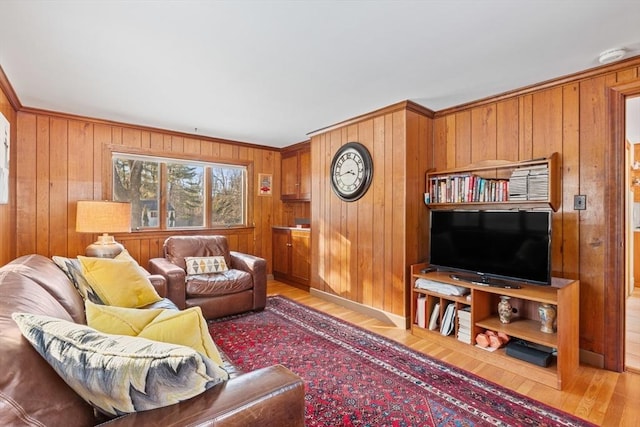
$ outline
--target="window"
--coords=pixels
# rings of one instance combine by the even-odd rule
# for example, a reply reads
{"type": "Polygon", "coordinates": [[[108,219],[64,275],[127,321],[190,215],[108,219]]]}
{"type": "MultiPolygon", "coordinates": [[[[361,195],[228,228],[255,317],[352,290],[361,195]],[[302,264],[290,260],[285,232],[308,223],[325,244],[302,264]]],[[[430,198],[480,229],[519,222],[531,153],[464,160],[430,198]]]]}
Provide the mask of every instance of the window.
{"type": "Polygon", "coordinates": [[[247,226],[247,166],[213,163],[117,153],[112,153],[113,175],[113,200],[132,202],[132,229],[181,229],[209,227],[214,228],[241,226],[247,226]]]}

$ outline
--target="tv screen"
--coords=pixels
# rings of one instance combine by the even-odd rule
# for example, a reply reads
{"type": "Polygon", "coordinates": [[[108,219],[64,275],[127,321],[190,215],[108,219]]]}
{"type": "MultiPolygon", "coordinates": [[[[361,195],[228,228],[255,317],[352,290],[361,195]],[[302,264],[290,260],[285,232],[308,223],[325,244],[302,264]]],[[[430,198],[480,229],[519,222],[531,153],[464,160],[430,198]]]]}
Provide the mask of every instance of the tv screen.
{"type": "Polygon", "coordinates": [[[505,279],[541,285],[549,285],[551,281],[551,211],[487,211],[432,210],[430,220],[430,264],[438,269],[470,273],[477,277],[479,281],[491,284],[491,278],[505,279]]]}

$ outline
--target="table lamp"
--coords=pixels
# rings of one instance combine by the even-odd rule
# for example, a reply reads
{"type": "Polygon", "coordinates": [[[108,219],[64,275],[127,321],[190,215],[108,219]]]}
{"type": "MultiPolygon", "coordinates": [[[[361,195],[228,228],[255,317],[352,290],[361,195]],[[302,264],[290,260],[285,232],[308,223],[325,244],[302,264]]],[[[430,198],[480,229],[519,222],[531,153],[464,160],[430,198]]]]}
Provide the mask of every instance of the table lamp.
{"type": "Polygon", "coordinates": [[[88,246],[85,251],[85,256],[105,258],[113,258],[125,249],[122,244],[116,242],[113,237],[107,233],[131,232],[131,204],[127,202],[101,201],[86,200],[77,202],[76,231],[80,233],[103,233],[96,242],[88,246]]]}

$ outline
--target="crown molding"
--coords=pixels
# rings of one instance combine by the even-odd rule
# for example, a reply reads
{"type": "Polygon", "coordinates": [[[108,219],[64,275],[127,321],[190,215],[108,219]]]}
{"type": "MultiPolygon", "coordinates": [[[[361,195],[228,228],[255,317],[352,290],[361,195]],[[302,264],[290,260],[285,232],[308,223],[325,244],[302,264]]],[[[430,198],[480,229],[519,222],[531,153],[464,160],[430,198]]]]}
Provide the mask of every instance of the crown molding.
{"type": "Polygon", "coordinates": [[[307,133],[307,136],[311,137],[339,128],[350,125],[376,117],[386,114],[389,114],[398,111],[411,111],[430,118],[434,117],[435,113],[431,110],[410,100],[405,100],[356,117],[307,133]]]}
{"type": "Polygon", "coordinates": [[[0,67],[0,88],[5,94],[14,110],[17,111],[21,110],[23,108],[21,103],[19,99],[1,66],[0,67]]]}

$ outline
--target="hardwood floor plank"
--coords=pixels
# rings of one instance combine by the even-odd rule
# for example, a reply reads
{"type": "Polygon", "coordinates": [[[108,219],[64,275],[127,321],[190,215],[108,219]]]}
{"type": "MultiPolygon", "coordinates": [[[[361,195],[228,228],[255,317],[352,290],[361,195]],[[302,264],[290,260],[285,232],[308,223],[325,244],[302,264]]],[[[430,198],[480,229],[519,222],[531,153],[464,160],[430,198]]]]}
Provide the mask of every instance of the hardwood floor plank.
{"type": "MultiPolygon", "coordinates": [[[[268,295],[282,295],[307,306],[345,320],[365,329],[379,334],[420,352],[468,371],[490,381],[566,412],[580,417],[600,426],[640,426],[640,375],[632,372],[617,373],[596,368],[591,366],[581,365],[575,378],[562,391],[546,386],[526,377],[509,372],[484,362],[456,349],[412,335],[410,331],[398,328],[381,321],[311,295],[306,291],[275,281],[268,281],[268,295]]],[[[640,294],[638,297],[638,329],[640,334],[640,294]]],[[[640,350],[637,365],[640,370],[640,350]]]]}

